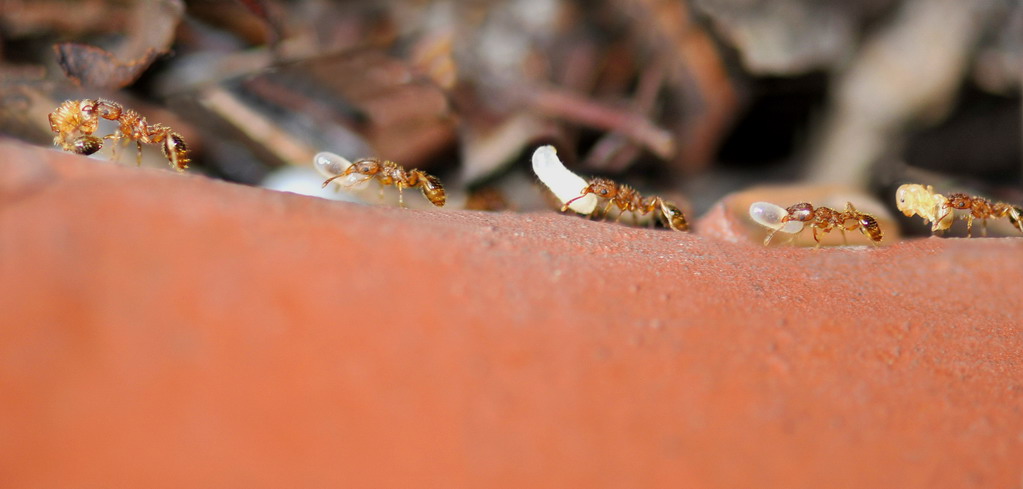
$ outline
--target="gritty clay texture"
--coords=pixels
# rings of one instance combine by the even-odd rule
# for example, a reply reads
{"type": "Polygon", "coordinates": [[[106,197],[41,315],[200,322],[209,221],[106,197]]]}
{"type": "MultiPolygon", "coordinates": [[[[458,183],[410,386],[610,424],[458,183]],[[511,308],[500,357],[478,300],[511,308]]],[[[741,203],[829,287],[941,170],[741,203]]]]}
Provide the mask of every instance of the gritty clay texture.
{"type": "Polygon", "coordinates": [[[1023,475],[1023,347],[1023,238],[923,239],[877,248],[763,248],[752,241],[623,226],[550,212],[522,214],[361,206],[235,185],[197,176],[101,163],[55,151],[3,141],[0,145],[0,476],[4,487],[832,487],[1017,487],[1023,475]]]}

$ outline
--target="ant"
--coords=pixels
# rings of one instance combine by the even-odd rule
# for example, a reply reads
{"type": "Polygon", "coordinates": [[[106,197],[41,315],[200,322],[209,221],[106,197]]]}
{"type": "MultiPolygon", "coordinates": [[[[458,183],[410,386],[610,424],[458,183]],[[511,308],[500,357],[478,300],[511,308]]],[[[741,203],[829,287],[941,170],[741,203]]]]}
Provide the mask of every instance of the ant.
{"type": "Polygon", "coordinates": [[[987,236],[987,219],[1007,217],[1012,225],[1023,232],[1023,207],[1015,206],[999,202],[993,203],[984,198],[972,196],[964,193],[952,193],[947,196],[947,201],[942,208],[943,213],[939,220],[951,215],[954,209],[971,211],[966,215],[968,236],[972,237],[972,227],[974,218],[982,220],[982,236],[987,236]]]}
{"type": "Polygon", "coordinates": [[[897,206],[907,216],[918,214],[927,222],[932,222],[932,232],[949,229],[954,221],[953,210],[967,210],[967,235],[972,237],[972,227],[974,219],[980,219],[982,223],[982,235],[987,236],[987,219],[1006,217],[1013,226],[1023,232],[1023,207],[999,202],[993,203],[986,199],[962,193],[951,193],[947,197],[935,192],[931,186],[924,186],[917,184],[906,184],[899,187],[896,193],[897,206]]]}
{"type": "Polygon", "coordinates": [[[418,169],[406,170],[394,162],[372,158],[364,158],[353,163],[340,173],[329,178],[322,184],[323,188],[336,179],[356,174],[365,176],[364,181],[375,178],[381,186],[381,196],[384,186],[393,185],[397,187],[399,194],[399,204],[404,207],[402,192],[403,188],[420,188],[425,198],[438,207],[445,205],[446,197],[444,189],[439,179],[418,169]]]}
{"type": "Polygon", "coordinates": [[[137,164],[141,166],[142,154],[142,143],[159,144],[171,167],[180,172],[184,171],[190,161],[187,146],[180,135],[169,128],[160,124],[148,124],[145,118],[115,102],[102,99],[67,100],[48,116],[51,129],[55,134],[54,144],[60,146],[63,150],[83,155],[90,155],[100,150],[103,144],[103,139],[121,140],[122,138],[135,141],[138,149],[137,164]],[[113,133],[100,138],[92,135],[99,128],[99,118],[119,122],[119,128],[113,133]]]}
{"type": "Polygon", "coordinates": [[[877,245],[883,238],[883,234],[875,218],[871,215],[859,212],[851,202],[847,202],[846,210],[841,212],[828,207],[820,206],[815,208],[809,203],[804,202],[793,205],[785,209],[786,214],[779,219],[779,225],[770,232],[764,242],[766,246],[775,233],[782,229],[782,225],[791,221],[802,222],[812,228],[813,236],[819,248],[821,239],[817,232],[826,233],[839,228],[845,241],[845,231],[858,229],[871,240],[872,244],[877,245]]]}
{"type": "Polygon", "coordinates": [[[620,219],[624,212],[631,212],[634,225],[638,222],[637,214],[642,215],[657,212],[657,216],[668,227],[677,231],[688,231],[688,225],[683,212],[675,205],[657,196],[654,196],[644,199],[640,193],[628,185],[617,183],[609,179],[596,177],[591,179],[581,191],[579,195],[565,202],[561,209],[562,212],[566,211],[573,202],[590,194],[608,200],[602,213],[605,217],[613,204],[619,211],[616,222],[620,219]]]}

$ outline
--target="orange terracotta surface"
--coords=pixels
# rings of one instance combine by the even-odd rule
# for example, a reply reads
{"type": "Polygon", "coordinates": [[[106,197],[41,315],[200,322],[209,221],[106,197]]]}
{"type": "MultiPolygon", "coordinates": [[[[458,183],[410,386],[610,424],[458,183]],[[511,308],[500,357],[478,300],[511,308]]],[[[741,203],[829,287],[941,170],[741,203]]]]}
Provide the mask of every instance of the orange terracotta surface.
{"type": "Polygon", "coordinates": [[[511,214],[353,205],[235,185],[196,176],[99,163],[45,149],[2,141],[0,170],[0,486],[5,488],[180,487],[830,487],[1019,487],[1023,471],[1023,238],[923,239],[878,248],[802,249],[594,222],[555,213],[511,214]]]}

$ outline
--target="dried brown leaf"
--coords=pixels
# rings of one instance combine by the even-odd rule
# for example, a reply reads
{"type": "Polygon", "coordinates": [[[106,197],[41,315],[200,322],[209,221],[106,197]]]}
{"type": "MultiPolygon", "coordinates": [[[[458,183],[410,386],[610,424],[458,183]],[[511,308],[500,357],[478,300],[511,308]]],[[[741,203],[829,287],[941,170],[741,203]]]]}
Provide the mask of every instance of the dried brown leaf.
{"type": "Polygon", "coordinates": [[[125,39],[112,51],[119,59],[137,59],[148,55],[150,50],[154,49],[161,53],[168,51],[174,40],[177,26],[184,11],[184,6],[181,0],[149,0],[139,2],[134,6],[131,21],[127,29],[125,39]]]}
{"type": "Polygon", "coordinates": [[[118,89],[129,85],[139,78],[142,73],[161,53],[157,50],[151,48],[142,56],[127,62],[123,62],[104,49],[93,46],[75,43],[63,43],[53,46],[57,56],[57,62],[67,77],[77,84],[88,88],[107,89],[118,89]]]}
{"type": "Polygon", "coordinates": [[[105,34],[119,32],[124,29],[127,8],[119,3],[100,0],[0,0],[0,24],[5,38],[10,39],[38,36],[54,33],[68,37],[75,37],[93,34],[105,34]]]}
{"type": "Polygon", "coordinates": [[[673,160],[673,165],[688,174],[706,168],[711,162],[717,149],[741,106],[738,92],[726,68],[726,64],[710,33],[693,20],[687,2],[663,2],[656,0],[628,0],[635,18],[645,26],[652,42],[664,48],[663,55],[673,62],[667,65],[669,89],[681,100],[684,111],[678,114],[677,122],[666,121],[662,122],[673,129],[675,142],[679,150],[673,160]]]}
{"type": "Polygon", "coordinates": [[[414,47],[411,56],[410,62],[413,66],[433,80],[437,85],[446,90],[450,90],[455,86],[458,76],[456,63],[453,57],[452,49],[454,40],[452,32],[440,32],[419,40],[414,47]]]}
{"type": "Polygon", "coordinates": [[[174,33],[185,7],[180,0],[140,1],[134,8],[132,18],[125,37],[110,51],[94,46],[76,43],[61,43],[54,46],[58,64],[68,78],[77,84],[90,88],[119,89],[131,84],[162,54],[167,53],[174,38],[174,33]]]}
{"type": "Polygon", "coordinates": [[[268,3],[264,0],[235,0],[263,22],[267,29],[268,36],[267,39],[269,45],[276,45],[281,37],[281,28],[276,19],[272,16],[268,7],[268,3]]]}

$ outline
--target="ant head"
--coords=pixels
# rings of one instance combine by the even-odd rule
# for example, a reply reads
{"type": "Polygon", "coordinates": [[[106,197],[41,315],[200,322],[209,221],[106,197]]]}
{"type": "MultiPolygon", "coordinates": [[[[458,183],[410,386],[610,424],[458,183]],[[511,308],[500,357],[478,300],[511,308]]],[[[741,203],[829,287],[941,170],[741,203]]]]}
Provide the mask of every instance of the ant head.
{"type": "Polygon", "coordinates": [[[947,195],[948,202],[955,208],[968,208],[973,200],[968,194],[962,193],[951,193],[947,195]]]}
{"type": "Polygon", "coordinates": [[[613,198],[617,193],[617,187],[613,181],[601,178],[593,178],[583,191],[583,193],[592,193],[601,198],[613,198]]]}
{"type": "Polygon", "coordinates": [[[73,151],[78,154],[85,155],[90,155],[95,153],[102,148],[102,141],[100,138],[89,135],[78,137],[73,143],[73,151]]]}
{"type": "Polygon", "coordinates": [[[90,116],[94,116],[96,112],[97,106],[98,104],[96,100],[88,99],[84,99],[79,102],[79,110],[83,115],[90,116]]]}
{"type": "Polygon", "coordinates": [[[810,220],[814,214],[813,206],[809,203],[800,203],[789,207],[785,210],[789,215],[782,217],[782,222],[793,221],[800,221],[802,222],[810,220]]]}
{"type": "Polygon", "coordinates": [[[95,109],[99,115],[99,116],[109,120],[114,120],[120,117],[123,110],[121,106],[115,103],[101,99],[95,102],[95,109]]]}
{"type": "Polygon", "coordinates": [[[351,166],[354,168],[354,172],[365,175],[373,175],[379,172],[381,167],[380,163],[376,161],[372,160],[361,160],[356,162],[351,166]]]}

